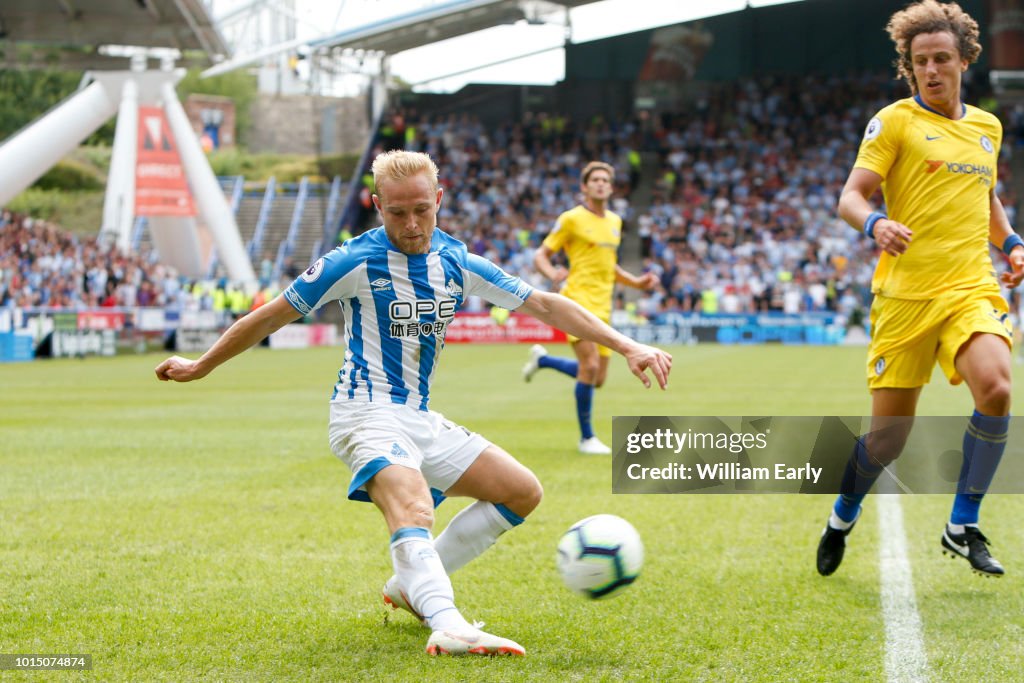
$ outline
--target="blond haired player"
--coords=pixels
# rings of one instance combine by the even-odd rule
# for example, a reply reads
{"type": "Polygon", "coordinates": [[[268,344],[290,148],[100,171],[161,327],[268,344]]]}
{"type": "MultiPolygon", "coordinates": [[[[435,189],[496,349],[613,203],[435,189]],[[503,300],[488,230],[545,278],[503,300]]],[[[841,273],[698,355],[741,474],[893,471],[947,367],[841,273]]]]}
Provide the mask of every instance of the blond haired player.
{"type": "MultiPolygon", "coordinates": [[[[606,323],[610,321],[614,285],[619,283],[640,289],[650,289],[658,285],[658,277],[653,272],[635,277],[617,264],[617,250],[621,239],[622,219],[607,208],[613,190],[614,170],[610,164],[593,160],[583,168],[581,175],[582,204],[560,215],[553,229],[535,254],[534,263],[536,269],[556,286],[565,283],[561,293],[576,302],[606,323]],[[553,264],[552,258],[558,251],[564,251],[569,261],[569,269],[553,264]]],[[[581,438],[578,447],[579,452],[586,454],[607,454],[611,451],[594,433],[591,422],[591,412],[594,390],[602,386],[606,378],[611,351],[597,343],[569,336],[576,360],[550,356],[543,346],[535,345],[523,370],[524,377],[528,382],[540,368],[552,368],[576,379],[575,396],[581,438]]]]}
{"type": "Polygon", "coordinates": [[[391,535],[390,549],[394,574],[382,589],[387,604],[410,612],[432,630],[426,649],[429,654],[522,655],[526,650],[516,642],[482,631],[464,618],[457,607],[449,575],[488,549],[499,537],[519,524],[539,504],[543,490],[536,476],[503,449],[430,409],[429,396],[447,328],[467,297],[478,295],[499,306],[515,309],[563,330],[607,345],[624,355],[632,372],[649,387],[648,369],[663,389],[671,368],[671,355],[628,339],[564,297],[536,290],[485,259],[469,253],[466,245],[437,228],[436,218],[443,196],[434,162],[426,154],[395,150],[377,156],[372,166],[377,192],[372,198],[384,225],[349,240],[319,259],[274,300],[234,323],[202,357],[195,361],[175,356],[159,364],[155,374],[163,381],[186,382],[199,379],[281,327],[329,303],[339,302],[345,313],[345,349],[330,405],[329,439],[332,451],[352,469],[349,499],[372,502],[381,510],[391,535]],[[435,504],[452,495],[477,499],[458,513],[436,539],[432,535],[435,504]]]}

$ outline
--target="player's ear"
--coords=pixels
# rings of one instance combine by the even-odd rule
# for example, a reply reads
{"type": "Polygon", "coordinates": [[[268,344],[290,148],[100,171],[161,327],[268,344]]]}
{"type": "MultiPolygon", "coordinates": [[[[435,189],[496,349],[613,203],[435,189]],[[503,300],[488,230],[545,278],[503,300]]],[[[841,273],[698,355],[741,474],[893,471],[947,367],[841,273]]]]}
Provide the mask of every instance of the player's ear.
{"type": "Polygon", "coordinates": [[[439,209],[440,207],[443,195],[443,188],[439,186],[437,189],[435,207],[435,209],[439,209]]]}

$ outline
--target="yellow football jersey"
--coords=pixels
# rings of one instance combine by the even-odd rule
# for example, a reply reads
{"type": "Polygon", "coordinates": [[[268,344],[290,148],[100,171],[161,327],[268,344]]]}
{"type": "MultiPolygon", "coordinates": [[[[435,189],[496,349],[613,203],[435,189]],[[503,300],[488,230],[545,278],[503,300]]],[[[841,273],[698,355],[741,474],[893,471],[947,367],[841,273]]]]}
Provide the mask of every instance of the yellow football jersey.
{"type": "Polygon", "coordinates": [[[610,317],[612,296],[615,283],[615,270],[617,262],[617,249],[620,243],[622,222],[621,218],[612,212],[606,210],[602,218],[580,205],[560,215],[554,228],[544,241],[544,245],[554,252],[564,250],[570,265],[568,278],[562,293],[606,321],[610,317]]]}
{"type": "Polygon", "coordinates": [[[855,166],[878,173],[883,179],[882,188],[889,217],[909,227],[913,234],[907,252],[897,257],[882,252],[874,273],[872,291],[891,298],[929,299],[949,290],[987,286],[999,289],[988,250],[990,191],[996,183],[997,161],[1003,132],[997,117],[966,104],[964,117],[954,121],[926,107],[918,98],[904,98],[884,108],[868,123],[855,166]]]}

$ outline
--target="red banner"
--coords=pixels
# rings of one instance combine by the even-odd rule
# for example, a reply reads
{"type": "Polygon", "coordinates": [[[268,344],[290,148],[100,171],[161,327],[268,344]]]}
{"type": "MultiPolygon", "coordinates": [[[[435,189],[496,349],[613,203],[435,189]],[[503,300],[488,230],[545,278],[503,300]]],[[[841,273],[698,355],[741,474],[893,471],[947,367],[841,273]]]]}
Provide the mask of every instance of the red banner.
{"type": "Polygon", "coordinates": [[[502,325],[487,313],[459,313],[448,326],[445,339],[446,343],[557,343],[566,341],[565,333],[549,326],[529,316],[512,313],[502,325]]]}
{"type": "Polygon", "coordinates": [[[125,327],[126,316],[124,312],[118,311],[87,310],[78,312],[77,317],[77,330],[121,330],[125,327]]]}
{"type": "Polygon", "coordinates": [[[195,216],[195,210],[176,144],[163,110],[157,107],[139,106],[136,176],[135,213],[140,216],[195,216]]]}

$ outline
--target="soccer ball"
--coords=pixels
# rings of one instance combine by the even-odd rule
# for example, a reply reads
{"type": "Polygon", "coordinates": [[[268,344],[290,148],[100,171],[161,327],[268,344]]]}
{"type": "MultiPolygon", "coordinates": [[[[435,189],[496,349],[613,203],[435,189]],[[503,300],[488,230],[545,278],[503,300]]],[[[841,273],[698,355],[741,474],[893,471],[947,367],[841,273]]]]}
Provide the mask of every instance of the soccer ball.
{"type": "Polygon", "coordinates": [[[572,526],[561,538],[558,544],[557,565],[563,581],[572,591],[591,599],[600,599],[619,594],[636,579],[643,563],[643,546],[639,535],[632,525],[622,518],[608,514],[599,514],[582,520],[572,526]]]}

